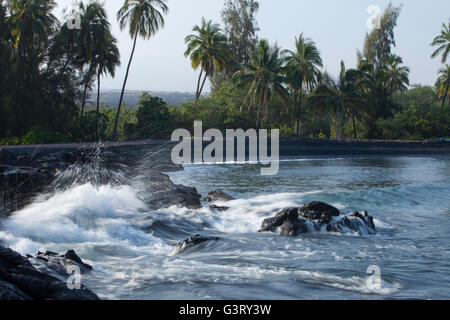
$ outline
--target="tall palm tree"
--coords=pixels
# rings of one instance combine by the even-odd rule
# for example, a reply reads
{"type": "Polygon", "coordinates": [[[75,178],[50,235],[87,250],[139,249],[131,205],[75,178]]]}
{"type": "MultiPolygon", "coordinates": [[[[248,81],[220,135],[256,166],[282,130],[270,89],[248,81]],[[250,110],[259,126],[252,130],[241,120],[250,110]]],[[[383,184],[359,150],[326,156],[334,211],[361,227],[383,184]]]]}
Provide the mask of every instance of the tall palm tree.
{"type": "Polygon", "coordinates": [[[189,35],[185,38],[185,42],[188,46],[184,56],[190,58],[193,69],[196,70],[200,67],[201,69],[197,85],[195,102],[197,103],[201,95],[207,78],[214,76],[216,70],[220,71],[227,65],[229,58],[229,51],[227,43],[227,37],[221,33],[220,25],[213,23],[211,20],[207,22],[203,17],[201,26],[196,25],[193,29],[194,34],[189,35]],[[204,72],[204,77],[201,85],[201,79],[204,72]]]}
{"type": "Polygon", "coordinates": [[[300,36],[295,38],[295,51],[286,50],[282,53],[286,55],[285,62],[286,65],[287,79],[292,92],[293,110],[292,109],[293,114],[296,113],[297,119],[297,137],[300,133],[301,106],[304,87],[311,90],[320,76],[320,72],[318,67],[322,67],[322,61],[319,50],[317,48],[314,42],[300,34],[300,36]]]}
{"type": "Polygon", "coordinates": [[[288,94],[283,85],[286,79],[283,74],[284,70],[283,66],[283,62],[280,56],[280,50],[277,46],[271,47],[266,39],[261,39],[255,49],[250,50],[250,63],[244,67],[244,69],[239,71],[234,74],[233,79],[240,85],[250,84],[250,88],[248,94],[250,101],[249,108],[254,107],[257,103],[257,113],[256,126],[258,131],[261,126],[261,111],[263,106],[267,112],[270,98],[273,93],[285,100],[288,94]]]}
{"type": "Polygon", "coordinates": [[[96,66],[97,72],[97,106],[96,110],[97,114],[97,120],[99,115],[100,99],[100,87],[101,77],[109,74],[114,78],[116,67],[120,66],[120,55],[119,50],[117,46],[117,41],[109,32],[101,39],[99,39],[97,48],[95,51],[95,56],[92,63],[96,66]]]}
{"type": "Polygon", "coordinates": [[[392,103],[392,97],[394,93],[398,91],[402,92],[406,90],[409,85],[409,74],[410,70],[407,66],[402,66],[403,61],[401,57],[392,54],[388,59],[386,65],[385,74],[389,83],[390,99],[392,103]]]}
{"type": "Polygon", "coordinates": [[[442,53],[442,57],[441,61],[443,64],[447,62],[446,61],[450,52],[450,19],[448,24],[447,26],[444,22],[442,25],[441,33],[439,36],[435,37],[432,43],[431,42],[431,46],[438,46],[438,47],[433,53],[430,57],[434,58],[440,54],[442,53]]]}
{"type": "Polygon", "coordinates": [[[81,115],[83,115],[86,99],[87,89],[91,84],[95,75],[98,64],[98,59],[96,59],[102,47],[106,45],[110,36],[110,24],[107,18],[106,12],[103,5],[97,2],[91,2],[84,8],[84,4],[80,3],[81,19],[81,27],[79,31],[78,41],[79,45],[79,53],[77,59],[77,64],[80,69],[86,68],[83,79],[84,87],[81,111],[81,115]]]}
{"type": "Polygon", "coordinates": [[[447,64],[445,67],[439,70],[439,75],[440,75],[436,83],[436,87],[438,94],[439,98],[442,98],[442,108],[445,104],[445,102],[448,95],[450,84],[450,65],[447,64]]]}
{"type": "MultiPolygon", "coordinates": [[[[320,110],[331,111],[335,117],[336,135],[335,137],[337,141],[340,136],[340,130],[343,119],[344,116],[353,113],[355,109],[363,107],[366,103],[366,102],[355,85],[355,81],[360,75],[359,71],[351,69],[346,71],[344,63],[345,62],[341,61],[341,70],[337,80],[332,79],[326,72],[324,75],[321,83],[317,88],[314,93],[309,99],[312,106],[320,110]]],[[[354,130],[356,131],[355,121],[354,123],[354,130]]]]}
{"type": "Polygon", "coordinates": [[[121,30],[123,30],[128,26],[130,35],[133,39],[133,45],[125,76],[118,107],[112,138],[115,141],[117,133],[117,129],[124,93],[130,69],[136,46],[138,36],[147,39],[156,34],[157,31],[164,26],[165,22],[163,14],[168,12],[167,0],[125,0],[122,8],[118,11],[117,16],[121,30]]]}

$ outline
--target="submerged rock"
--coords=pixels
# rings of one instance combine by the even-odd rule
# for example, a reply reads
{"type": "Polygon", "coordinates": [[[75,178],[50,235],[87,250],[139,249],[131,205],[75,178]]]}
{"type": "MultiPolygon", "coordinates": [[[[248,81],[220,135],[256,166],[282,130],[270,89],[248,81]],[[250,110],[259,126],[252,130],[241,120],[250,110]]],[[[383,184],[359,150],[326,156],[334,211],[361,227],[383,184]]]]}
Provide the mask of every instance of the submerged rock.
{"type": "Polygon", "coordinates": [[[91,270],[94,268],[82,261],[82,259],[76,254],[74,250],[68,250],[64,256],[64,258],[68,259],[72,261],[89,270],[91,270]]]}
{"type": "Polygon", "coordinates": [[[44,253],[40,252],[33,256],[28,255],[27,257],[34,267],[40,271],[44,273],[52,275],[63,280],[67,279],[68,275],[67,271],[68,267],[72,267],[74,266],[79,267],[81,273],[83,274],[91,271],[93,268],[92,266],[86,263],[78,256],[74,250],[69,250],[64,254],[59,254],[54,252],[48,251],[44,253]]]}
{"type": "MultiPolygon", "coordinates": [[[[72,290],[68,288],[67,283],[60,278],[41,272],[32,265],[29,260],[16,252],[10,249],[0,246],[0,299],[23,300],[31,299],[36,300],[99,300],[98,296],[82,284],[80,290],[76,289],[72,290]]],[[[44,260],[40,259],[41,263],[50,263],[53,253],[39,255],[43,256],[44,260]]],[[[70,276],[66,273],[66,279],[70,276]]]]}
{"type": "Polygon", "coordinates": [[[223,206],[211,205],[208,207],[212,210],[217,211],[226,211],[230,209],[229,207],[223,206]]]}
{"type": "Polygon", "coordinates": [[[196,235],[184,240],[175,245],[174,250],[175,253],[179,253],[183,252],[189,248],[206,242],[213,241],[217,241],[221,239],[217,237],[209,237],[198,235],[196,235]]]}
{"type": "Polygon", "coordinates": [[[275,217],[266,219],[263,221],[260,232],[276,232],[282,235],[294,236],[312,231],[321,231],[345,233],[356,232],[360,234],[376,234],[376,229],[372,217],[368,215],[366,211],[361,214],[356,211],[349,215],[341,215],[338,209],[322,202],[312,202],[299,208],[291,208],[285,209],[276,214],[275,217]]]}
{"type": "Polygon", "coordinates": [[[235,200],[233,197],[226,193],[221,190],[215,190],[210,192],[209,192],[207,197],[204,200],[207,202],[224,201],[228,201],[235,200]]]}

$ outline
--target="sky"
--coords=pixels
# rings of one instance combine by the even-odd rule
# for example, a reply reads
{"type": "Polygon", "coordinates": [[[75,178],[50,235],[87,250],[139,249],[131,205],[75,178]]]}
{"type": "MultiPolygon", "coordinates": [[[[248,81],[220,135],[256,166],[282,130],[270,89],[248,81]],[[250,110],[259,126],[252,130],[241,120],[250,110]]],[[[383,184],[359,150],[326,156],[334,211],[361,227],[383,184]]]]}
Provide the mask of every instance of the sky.
{"type": "MultiPolygon", "coordinates": [[[[345,62],[347,68],[355,67],[357,50],[362,49],[365,35],[368,30],[367,21],[370,15],[366,12],[369,6],[376,5],[384,11],[390,0],[259,0],[260,8],[257,19],[260,30],[258,36],[269,40],[272,44],[276,43],[284,49],[293,49],[295,37],[302,33],[315,42],[321,53],[325,70],[334,75],[338,74],[341,59],[345,62]]],[[[169,12],[165,18],[166,22],[165,27],[149,40],[139,39],[127,84],[127,90],[195,92],[198,72],[193,70],[188,59],[184,57],[186,46],[183,39],[191,32],[194,25],[201,23],[202,17],[213,20],[222,25],[221,16],[224,0],[168,0],[169,12]]],[[[392,0],[394,5],[404,5],[395,32],[397,45],[392,52],[402,57],[405,65],[410,67],[410,84],[419,84],[433,85],[437,77],[437,72],[441,68],[440,59],[430,59],[433,49],[429,44],[440,32],[442,23],[448,23],[450,16],[450,0],[392,0]]],[[[121,66],[116,72],[115,78],[105,77],[102,81],[102,88],[115,89],[121,88],[132,47],[132,41],[127,30],[121,31],[116,19],[116,14],[124,0],[108,0],[104,2],[112,28],[112,32],[118,40],[121,57],[121,66]]],[[[63,9],[71,6],[73,0],[56,0],[58,6],[55,13],[59,19],[63,19],[63,9]]]]}

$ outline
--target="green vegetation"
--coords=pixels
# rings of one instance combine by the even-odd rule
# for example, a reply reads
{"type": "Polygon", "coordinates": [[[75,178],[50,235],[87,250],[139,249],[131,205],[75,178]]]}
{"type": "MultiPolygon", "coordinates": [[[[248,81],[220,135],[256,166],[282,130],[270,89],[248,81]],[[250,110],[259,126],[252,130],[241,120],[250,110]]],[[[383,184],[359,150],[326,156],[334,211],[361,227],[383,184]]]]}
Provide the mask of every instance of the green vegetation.
{"type": "Polygon", "coordinates": [[[133,46],[126,72],[118,107],[112,136],[112,140],[116,140],[120,114],[127,80],[129,75],[130,68],[135,51],[138,35],[145,39],[148,39],[156,33],[165,23],[163,15],[158,9],[158,8],[165,14],[168,10],[165,0],[138,0],[140,1],[125,0],[124,4],[117,14],[121,30],[124,30],[128,25],[130,36],[134,39],[133,46]]]}
{"type": "Polygon", "coordinates": [[[197,85],[195,102],[197,103],[201,95],[207,78],[214,76],[215,70],[220,71],[224,68],[229,58],[228,55],[227,39],[221,32],[219,25],[215,24],[211,21],[206,22],[204,18],[203,18],[201,26],[195,26],[193,29],[194,34],[189,35],[184,39],[188,47],[185,53],[185,57],[190,57],[191,63],[194,70],[201,69],[197,85]],[[204,72],[204,77],[202,82],[202,76],[204,72]]]}
{"type": "Polygon", "coordinates": [[[233,129],[266,128],[270,129],[279,128],[281,136],[345,139],[429,139],[450,136],[450,69],[448,62],[450,47],[450,22],[442,25],[442,29],[430,45],[436,48],[431,58],[439,57],[442,64],[434,87],[409,84],[410,68],[404,65],[401,57],[395,54],[395,28],[402,8],[389,4],[381,19],[381,28],[367,33],[355,67],[349,69],[341,62],[341,72],[335,77],[323,71],[323,62],[317,44],[302,33],[296,36],[293,50],[284,50],[266,39],[257,39],[259,27],[255,19],[260,5],[256,0],[226,0],[222,15],[224,29],[220,30],[219,24],[203,19],[185,39],[187,47],[185,55],[200,75],[193,86],[196,90],[195,100],[169,105],[160,98],[143,94],[133,109],[123,104],[123,97],[138,38],[148,39],[164,26],[163,14],[169,11],[165,0],[125,1],[116,15],[122,29],[128,29],[133,43],[118,106],[104,106],[100,104],[100,81],[103,76],[114,76],[120,61],[120,54],[103,6],[98,2],[80,3],[81,24],[79,29],[72,29],[65,23],[60,23],[52,14],[56,3],[51,0],[0,0],[0,145],[161,138],[168,138],[175,128],[191,129],[195,120],[203,120],[203,128],[233,129]],[[87,105],[87,94],[96,84],[97,100],[94,106],[87,105]],[[207,78],[213,85],[209,95],[202,95],[207,78]]]}

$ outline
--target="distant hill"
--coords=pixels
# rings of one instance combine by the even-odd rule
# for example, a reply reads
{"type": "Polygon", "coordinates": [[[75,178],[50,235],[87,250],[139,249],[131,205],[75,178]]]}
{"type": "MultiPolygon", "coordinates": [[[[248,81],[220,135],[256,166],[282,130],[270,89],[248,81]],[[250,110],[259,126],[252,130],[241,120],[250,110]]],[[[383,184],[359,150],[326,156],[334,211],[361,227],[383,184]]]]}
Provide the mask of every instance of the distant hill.
{"type": "MultiPolygon", "coordinates": [[[[171,105],[192,100],[195,98],[195,93],[173,92],[162,92],[140,91],[129,90],[125,91],[124,98],[124,102],[127,106],[131,107],[135,107],[138,100],[142,93],[147,92],[154,96],[160,97],[164,100],[170,105],[171,105]]],[[[120,90],[101,90],[100,100],[101,104],[109,106],[117,106],[119,102],[121,93],[120,90]]],[[[90,103],[95,104],[97,95],[94,92],[89,94],[88,101],[90,103]]]]}

